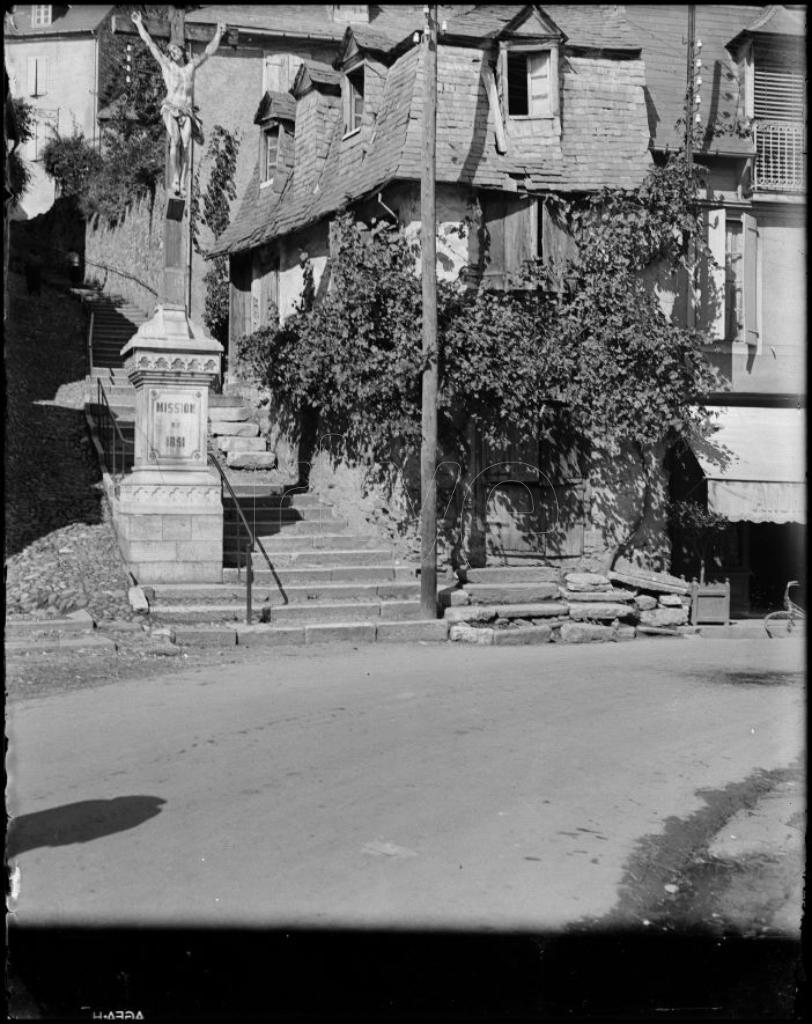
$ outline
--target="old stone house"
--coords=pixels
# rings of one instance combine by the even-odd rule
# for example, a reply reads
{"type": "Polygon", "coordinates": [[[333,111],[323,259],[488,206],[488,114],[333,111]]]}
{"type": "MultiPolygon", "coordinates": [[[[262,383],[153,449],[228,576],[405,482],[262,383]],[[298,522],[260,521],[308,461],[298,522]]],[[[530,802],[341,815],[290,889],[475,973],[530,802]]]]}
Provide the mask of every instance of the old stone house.
{"type": "Polygon", "coordinates": [[[15,219],[28,219],[49,210],[55,198],[55,183],[45,174],[40,161],[41,151],[54,131],[69,135],[76,128],[90,141],[96,141],[100,70],[103,61],[102,28],[113,8],[109,5],[17,5],[7,8],[4,25],[4,48],[12,96],[24,98],[35,110],[33,137],[22,147],[21,155],[30,165],[32,181],[14,213],[15,219]]]}
{"type": "MultiPolygon", "coordinates": [[[[733,610],[777,606],[787,579],[805,579],[805,463],[804,456],[806,339],[805,7],[697,5],[699,109],[703,136],[696,160],[706,167],[707,236],[719,267],[707,270],[690,307],[684,294],[676,304],[679,317],[692,316],[708,333],[707,357],[720,368],[730,388],[707,398],[720,427],[712,439],[731,454],[727,467],[714,466],[698,443],[695,452],[670,453],[667,465],[672,496],[697,498],[730,521],[714,567],[717,575],[731,579],[733,610]],[[720,298],[711,305],[705,301],[709,291],[720,298]]],[[[673,127],[681,107],[686,55],[679,43],[685,26],[684,9],[667,5],[629,5],[626,16],[642,46],[652,123],[652,150],[655,155],[676,144],[673,127]]],[[[677,548],[672,566],[679,572],[689,568],[677,548]]]]}
{"type": "MultiPolygon", "coordinates": [[[[451,281],[477,266],[495,286],[508,287],[526,259],[555,252],[564,242],[543,200],[550,192],[582,193],[606,185],[631,186],[640,181],[651,161],[641,50],[619,8],[558,5],[541,9],[531,6],[441,8],[442,33],[438,50],[438,135],[437,158],[438,272],[451,281]],[[479,249],[482,227],[489,237],[487,260],[479,249]]],[[[422,13],[416,12],[410,29],[399,34],[371,23],[349,27],[332,64],[310,61],[302,66],[290,91],[297,104],[293,122],[273,96],[261,112],[280,129],[279,157],[272,184],[265,184],[261,165],[244,195],[240,210],[215,251],[230,253],[232,287],[230,353],[233,364],[237,340],[279,314],[283,319],[296,305],[303,285],[303,253],[313,270],[317,289],[327,281],[330,219],[350,203],[363,218],[394,216],[412,233],[419,224],[420,142],[423,68],[415,33],[422,25],[422,13]]],[[[518,438],[515,452],[478,452],[484,466],[499,462],[487,476],[493,495],[489,513],[490,547],[506,556],[536,555],[540,537],[553,538],[535,522],[514,523],[505,518],[502,497],[522,515],[523,495],[546,489],[520,467],[538,462],[538,441],[518,438]]],[[[558,532],[549,555],[598,565],[604,559],[607,541],[601,529],[592,529],[584,512],[587,484],[567,467],[551,484],[555,504],[573,511],[565,530],[558,532]]],[[[346,515],[359,506],[358,480],[340,485],[346,515]]],[[[539,494],[530,499],[538,511],[539,494]]]]}
{"type": "MultiPolygon", "coordinates": [[[[707,168],[707,235],[719,265],[703,269],[703,283],[694,291],[664,278],[660,298],[673,317],[708,331],[707,355],[725,373],[730,389],[707,398],[717,412],[718,440],[733,457],[724,473],[698,450],[664,453],[662,497],[696,496],[731,522],[713,570],[732,580],[734,611],[775,600],[787,577],[799,575],[804,559],[803,395],[805,298],[805,196],[804,19],[801,8],[699,4],[697,14],[699,116],[703,134],[695,159],[707,168]]],[[[666,151],[680,145],[676,125],[684,109],[687,8],[674,5],[555,5],[498,8],[480,5],[440,9],[443,28],[438,49],[438,273],[452,279],[481,262],[472,210],[483,219],[490,241],[486,273],[492,285],[507,285],[527,257],[554,256],[565,245],[543,201],[550,192],[578,195],[604,185],[633,186],[666,151]]],[[[276,164],[259,161],[236,218],[218,247],[231,258],[231,357],[239,337],[292,310],[301,292],[303,253],[320,281],[329,261],[329,221],[337,210],[351,205],[363,219],[394,213],[408,231],[418,226],[422,67],[415,35],[384,30],[373,21],[348,29],[333,62],[304,62],[290,91],[296,109],[281,95],[266,96],[256,115],[261,130],[274,133],[276,164]]],[[[489,474],[488,553],[499,558],[537,556],[605,566],[618,536],[601,519],[601,485],[613,489],[613,507],[631,522],[639,499],[633,467],[615,479],[564,474],[552,484],[557,504],[576,511],[553,545],[530,513],[550,503],[538,477],[521,471],[540,457],[536,438],[526,438],[489,474]]],[[[669,551],[662,513],[647,524],[638,561],[669,551]]],[[[349,506],[363,499],[358,480],[335,490],[349,506]]],[[[675,551],[674,569],[691,571],[675,551]]],[[[483,467],[494,462],[494,453],[480,452],[483,467]]]]}

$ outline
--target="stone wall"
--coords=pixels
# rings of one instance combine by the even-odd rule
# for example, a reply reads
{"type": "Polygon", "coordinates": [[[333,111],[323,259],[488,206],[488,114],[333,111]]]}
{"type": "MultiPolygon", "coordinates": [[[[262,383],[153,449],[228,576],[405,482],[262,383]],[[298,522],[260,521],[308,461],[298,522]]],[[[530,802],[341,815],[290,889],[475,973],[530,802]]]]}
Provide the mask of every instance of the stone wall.
{"type": "Polygon", "coordinates": [[[85,245],[86,279],[98,283],[105,293],[121,295],[150,314],[155,304],[161,284],[163,269],[164,221],[166,205],[166,193],[159,187],[154,198],[145,197],[135,201],[119,224],[111,225],[102,218],[94,217],[86,226],[85,245]]]}

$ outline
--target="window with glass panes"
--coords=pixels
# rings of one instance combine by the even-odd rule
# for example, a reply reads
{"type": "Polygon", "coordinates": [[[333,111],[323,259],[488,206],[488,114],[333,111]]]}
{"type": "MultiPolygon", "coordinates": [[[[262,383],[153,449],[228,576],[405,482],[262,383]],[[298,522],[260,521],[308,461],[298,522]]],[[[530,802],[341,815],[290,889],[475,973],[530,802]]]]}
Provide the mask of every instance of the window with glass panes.
{"type": "Polygon", "coordinates": [[[32,5],[32,25],[36,27],[50,26],[52,19],[52,5],[32,5]]]}
{"type": "Polygon", "coordinates": [[[744,269],[742,239],[742,221],[727,219],[725,226],[725,340],[738,340],[743,323],[742,285],[744,269]]]}
{"type": "Polygon", "coordinates": [[[279,147],[279,126],[274,126],[265,129],[264,133],[263,168],[263,181],[271,181],[276,173],[279,147]]]}
{"type": "Polygon", "coordinates": [[[344,98],[344,131],[346,135],[360,129],[363,117],[364,105],[364,69],[363,65],[346,74],[344,98]]]}

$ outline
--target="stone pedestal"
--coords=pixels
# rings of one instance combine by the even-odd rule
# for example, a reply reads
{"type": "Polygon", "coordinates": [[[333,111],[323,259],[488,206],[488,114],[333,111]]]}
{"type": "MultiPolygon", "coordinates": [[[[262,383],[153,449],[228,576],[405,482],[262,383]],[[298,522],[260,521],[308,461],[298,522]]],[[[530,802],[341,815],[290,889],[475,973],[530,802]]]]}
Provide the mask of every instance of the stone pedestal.
{"type": "Polygon", "coordinates": [[[122,480],[116,506],[116,519],[123,553],[139,584],[170,582],[221,582],[223,519],[220,477],[207,463],[208,388],[220,373],[222,346],[187,318],[183,305],[162,304],[122,349],[128,376],[136,391],[134,471],[122,480]]]}

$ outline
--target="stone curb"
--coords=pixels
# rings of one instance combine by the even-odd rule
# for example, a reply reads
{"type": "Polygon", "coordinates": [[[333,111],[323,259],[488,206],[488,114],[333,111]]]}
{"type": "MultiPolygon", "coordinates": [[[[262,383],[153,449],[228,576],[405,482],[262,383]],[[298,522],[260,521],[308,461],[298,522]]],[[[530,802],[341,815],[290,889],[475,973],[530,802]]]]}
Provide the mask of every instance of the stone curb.
{"type": "Polygon", "coordinates": [[[33,654],[59,650],[79,650],[93,648],[105,648],[114,654],[118,649],[117,643],[110,637],[94,635],[89,635],[81,637],[59,637],[51,638],[39,637],[23,641],[7,641],[5,645],[6,654],[29,652],[33,654]]]}

